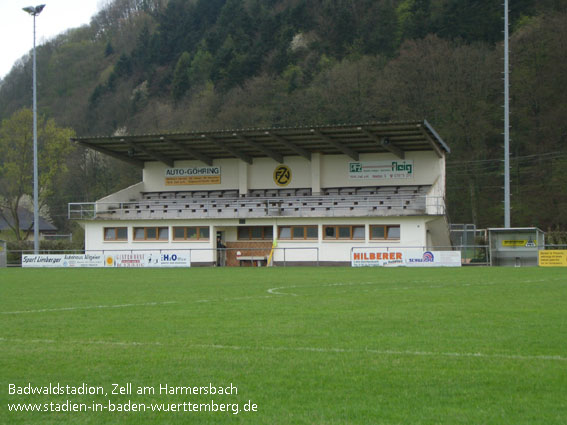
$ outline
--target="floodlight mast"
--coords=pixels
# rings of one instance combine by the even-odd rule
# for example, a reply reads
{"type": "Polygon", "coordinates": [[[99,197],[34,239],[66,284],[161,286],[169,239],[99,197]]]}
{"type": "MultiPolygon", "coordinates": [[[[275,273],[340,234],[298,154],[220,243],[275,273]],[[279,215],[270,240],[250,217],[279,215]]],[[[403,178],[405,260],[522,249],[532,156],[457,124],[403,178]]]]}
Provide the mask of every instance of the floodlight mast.
{"type": "Polygon", "coordinates": [[[36,68],[36,18],[42,11],[46,4],[35,6],[24,7],[23,10],[33,16],[33,163],[34,185],[33,189],[34,207],[34,253],[36,256],[39,252],[39,218],[38,173],[37,131],[37,91],[36,68]]]}
{"type": "Polygon", "coordinates": [[[504,13],[504,95],[505,99],[504,110],[504,186],[504,228],[511,228],[510,199],[510,121],[509,98],[509,91],[510,87],[509,76],[509,27],[508,4],[508,0],[505,0],[504,5],[505,10],[504,13]]]}

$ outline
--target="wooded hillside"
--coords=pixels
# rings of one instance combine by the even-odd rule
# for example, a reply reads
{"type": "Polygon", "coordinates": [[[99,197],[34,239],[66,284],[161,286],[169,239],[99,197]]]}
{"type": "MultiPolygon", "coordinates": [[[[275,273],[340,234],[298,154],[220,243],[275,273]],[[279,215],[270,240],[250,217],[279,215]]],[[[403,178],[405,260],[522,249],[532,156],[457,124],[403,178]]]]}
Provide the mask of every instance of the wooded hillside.
{"type": "MultiPolygon", "coordinates": [[[[449,215],[452,223],[474,223],[481,227],[503,225],[503,113],[502,50],[503,8],[499,0],[115,0],[104,7],[87,26],[68,31],[38,48],[39,112],[79,135],[131,134],[175,130],[195,130],[396,120],[427,119],[451,147],[447,170],[449,215]]],[[[511,0],[512,226],[567,227],[567,0],[511,0]]],[[[68,173],[59,177],[58,188],[47,200],[54,220],[60,228],[65,228],[67,202],[92,201],[140,179],[139,171],[97,154],[77,148],[67,155],[68,173]]],[[[8,119],[18,110],[31,105],[31,59],[25,56],[0,84],[0,119],[8,119]]]]}

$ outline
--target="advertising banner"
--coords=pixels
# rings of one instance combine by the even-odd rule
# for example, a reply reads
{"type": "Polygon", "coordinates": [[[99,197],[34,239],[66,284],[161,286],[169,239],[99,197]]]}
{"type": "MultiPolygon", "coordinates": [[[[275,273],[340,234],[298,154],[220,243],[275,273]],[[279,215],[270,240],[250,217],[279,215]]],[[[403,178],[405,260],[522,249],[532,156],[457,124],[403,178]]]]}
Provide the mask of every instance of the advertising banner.
{"type": "Polygon", "coordinates": [[[199,167],[177,168],[169,168],[165,170],[165,186],[191,185],[204,185],[221,184],[221,167],[217,166],[212,167],[199,167]]]}
{"type": "Polygon", "coordinates": [[[104,258],[102,254],[96,253],[94,254],[64,254],[30,255],[22,254],[22,267],[100,267],[104,267],[104,258]]]}
{"type": "Polygon", "coordinates": [[[412,160],[396,160],[392,161],[355,162],[349,162],[349,179],[377,179],[381,180],[394,179],[404,179],[413,178],[414,172],[414,165],[412,160]]]}
{"type": "Polygon", "coordinates": [[[352,267],[450,267],[461,267],[461,255],[460,251],[425,251],[421,249],[398,249],[382,250],[379,248],[353,248],[351,263],[352,267]]]}
{"type": "Polygon", "coordinates": [[[567,267],[567,250],[545,250],[539,251],[538,265],[542,267],[567,267]]]}
{"type": "Polygon", "coordinates": [[[122,252],[118,251],[114,252],[105,252],[104,257],[104,265],[107,267],[128,267],[132,268],[149,267],[163,268],[178,267],[190,267],[190,259],[188,251],[142,251],[122,252]]]}
{"type": "Polygon", "coordinates": [[[536,247],[538,243],[531,238],[528,240],[502,240],[502,246],[505,247],[525,247],[529,248],[536,247]]]}
{"type": "Polygon", "coordinates": [[[35,255],[22,255],[22,267],[47,267],[51,268],[70,267],[155,267],[159,268],[180,267],[190,267],[190,259],[188,251],[170,251],[163,250],[161,251],[118,252],[120,251],[89,254],[35,255]]]}

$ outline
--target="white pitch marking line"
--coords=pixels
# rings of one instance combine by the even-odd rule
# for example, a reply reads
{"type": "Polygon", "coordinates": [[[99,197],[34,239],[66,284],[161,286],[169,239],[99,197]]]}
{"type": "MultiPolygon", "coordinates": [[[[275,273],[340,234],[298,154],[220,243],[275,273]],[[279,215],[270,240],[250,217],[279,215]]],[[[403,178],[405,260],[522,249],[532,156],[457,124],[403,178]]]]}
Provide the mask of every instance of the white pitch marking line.
{"type": "MultiPolygon", "coordinates": [[[[93,345],[105,345],[128,346],[163,346],[163,344],[159,342],[140,342],[130,341],[132,342],[124,341],[66,341],[67,344],[72,343],[76,344],[93,345]]],[[[29,340],[13,338],[0,338],[0,342],[32,343],[45,344],[55,344],[59,341],[48,339],[33,339],[29,340]]]]}
{"type": "Polygon", "coordinates": [[[28,310],[18,311],[4,312],[0,312],[0,314],[7,315],[23,314],[40,313],[46,312],[69,311],[79,310],[98,309],[105,309],[122,308],[142,306],[156,306],[161,305],[176,304],[176,301],[169,301],[165,302],[153,302],[134,304],[107,305],[86,306],[68,307],[46,309],[28,310]]]}
{"type": "Polygon", "coordinates": [[[283,289],[287,289],[296,288],[299,286],[285,286],[281,287],[277,287],[268,289],[267,292],[273,295],[286,295],[297,296],[297,294],[291,293],[286,293],[278,292],[278,290],[283,289]]]}
{"type": "MultiPolygon", "coordinates": [[[[298,296],[298,294],[284,292],[280,292],[280,290],[296,288],[321,287],[347,286],[377,285],[381,282],[349,282],[347,283],[339,283],[315,285],[307,285],[303,286],[297,285],[276,287],[268,289],[267,292],[274,295],[283,295],[298,296]]],[[[490,286],[499,284],[502,282],[482,282],[478,283],[473,283],[450,285],[452,284],[442,285],[416,286],[411,286],[380,288],[375,289],[384,291],[391,290],[408,290],[417,289],[415,290],[424,289],[447,288],[453,288],[477,286],[490,286]]],[[[523,283],[527,284],[534,283],[540,283],[556,281],[560,279],[550,279],[548,280],[529,280],[521,282],[513,282],[516,283],[523,283]]]]}
{"type": "MultiPolygon", "coordinates": [[[[356,349],[325,347],[288,347],[266,346],[247,346],[212,344],[191,344],[182,346],[186,348],[218,349],[225,350],[240,350],[263,351],[284,352],[286,351],[328,353],[362,354],[365,353],[380,355],[431,357],[474,358],[487,359],[522,360],[567,361],[567,357],[556,355],[533,355],[511,354],[499,354],[475,353],[412,351],[408,350],[381,350],[368,348],[362,349],[356,349]]],[[[159,342],[112,341],[72,341],[61,341],[66,344],[100,345],[131,346],[175,346],[175,344],[163,344],[159,342]]],[[[43,344],[56,344],[57,341],[49,339],[33,339],[29,340],[5,338],[0,337],[0,342],[34,343],[43,344]]]]}
{"type": "Polygon", "coordinates": [[[501,354],[469,353],[445,352],[404,351],[390,350],[364,349],[327,348],[311,347],[288,347],[252,346],[233,346],[213,344],[209,345],[205,344],[194,344],[189,347],[202,348],[229,349],[234,350],[250,350],[273,351],[295,351],[310,352],[333,353],[368,353],[380,355],[398,355],[419,356],[442,357],[460,357],[483,358],[489,358],[515,360],[546,360],[567,361],[567,357],[563,357],[558,355],[533,355],[501,354]]]}
{"type": "Polygon", "coordinates": [[[277,287],[268,289],[267,292],[274,295],[284,295],[299,296],[293,293],[289,293],[279,292],[279,290],[284,289],[298,288],[311,287],[322,287],[345,286],[350,286],[371,285],[375,285],[380,283],[378,282],[349,282],[345,283],[335,283],[329,284],[311,285],[307,285],[303,286],[297,285],[277,287]]]}

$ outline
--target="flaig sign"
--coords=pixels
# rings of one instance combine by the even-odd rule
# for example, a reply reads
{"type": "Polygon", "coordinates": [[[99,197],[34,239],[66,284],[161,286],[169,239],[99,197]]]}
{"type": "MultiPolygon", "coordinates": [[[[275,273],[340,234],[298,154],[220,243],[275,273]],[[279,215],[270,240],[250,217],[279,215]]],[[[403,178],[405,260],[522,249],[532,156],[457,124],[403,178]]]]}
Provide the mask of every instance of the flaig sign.
{"type": "Polygon", "coordinates": [[[357,162],[349,162],[349,178],[361,180],[370,179],[386,180],[393,179],[406,179],[413,178],[414,174],[414,165],[412,160],[394,160],[390,161],[357,162]]]}
{"type": "Polygon", "coordinates": [[[460,251],[426,251],[419,249],[401,249],[383,250],[379,248],[368,248],[353,248],[351,262],[352,267],[397,267],[401,266],[406,267],[461,267],[461,255],[460,251]]]}

